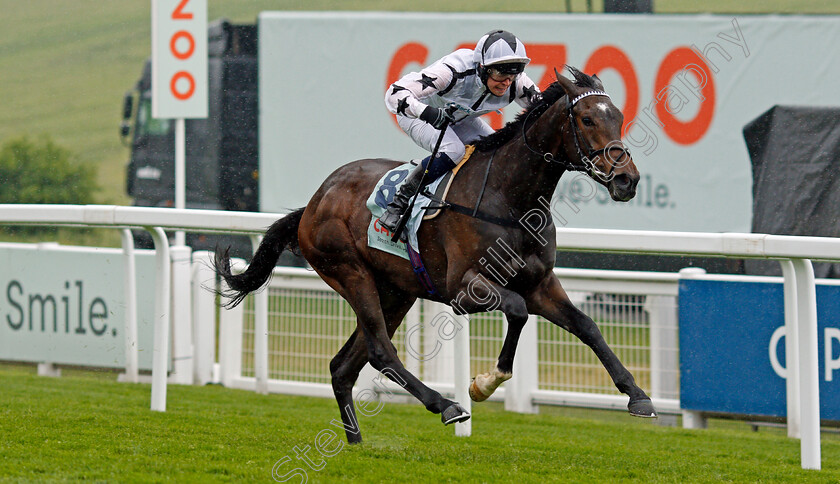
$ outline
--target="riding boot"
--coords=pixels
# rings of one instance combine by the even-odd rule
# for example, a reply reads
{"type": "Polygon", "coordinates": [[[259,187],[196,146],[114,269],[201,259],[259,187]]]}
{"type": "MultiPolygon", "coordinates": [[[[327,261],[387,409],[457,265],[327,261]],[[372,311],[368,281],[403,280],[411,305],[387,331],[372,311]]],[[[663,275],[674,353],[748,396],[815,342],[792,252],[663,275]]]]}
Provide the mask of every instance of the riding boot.
{"type": "Polygon", "coordinates": [[[391,201],[388,205],[385,212],[379,217],[379,223],[390,232],[394,232],[398,224],[410,201],[411,196],[417,191],[425,169],[422,163],[414,167],[391,201]]]}
{"type": "Polygon", "coordinates": [[[394,232],[402,216],[405,212],[412,196],[433,182],[447,171],[451,170],[455,165],[452,161],[449,156],[444,153],[438,153],[433,161],[430,156],[426,158],[411,171],[395,195],[393,199],[388,205],[385,212],[379,219],[380,224],[390,232],[394,232]],[[423,180],[422,186],[419,185],[426,166],[431,161],[431,165],[429,168],[429,172],[423,180]]]}

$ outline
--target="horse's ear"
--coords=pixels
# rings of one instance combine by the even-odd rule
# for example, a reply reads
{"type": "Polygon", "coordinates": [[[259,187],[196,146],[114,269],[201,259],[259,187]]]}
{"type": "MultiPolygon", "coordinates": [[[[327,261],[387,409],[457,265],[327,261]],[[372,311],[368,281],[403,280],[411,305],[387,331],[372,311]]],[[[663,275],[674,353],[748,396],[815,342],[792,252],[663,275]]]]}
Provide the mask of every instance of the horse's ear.
{"type": "Polygon", "coordinates": [[[599,90],[604,91],[604,87],[602,82],[599,77],[595,74],[591,76],[594,81],[595,87],[599,90]]]}
{"type": "Polygon", "coordinates": [[[566,94],[569,95],[570,99],[577,93],[579,89],[574,83],[574,82],[559,73],[556,68],[554,70],[557,81],[561,86],[566,94]]]}

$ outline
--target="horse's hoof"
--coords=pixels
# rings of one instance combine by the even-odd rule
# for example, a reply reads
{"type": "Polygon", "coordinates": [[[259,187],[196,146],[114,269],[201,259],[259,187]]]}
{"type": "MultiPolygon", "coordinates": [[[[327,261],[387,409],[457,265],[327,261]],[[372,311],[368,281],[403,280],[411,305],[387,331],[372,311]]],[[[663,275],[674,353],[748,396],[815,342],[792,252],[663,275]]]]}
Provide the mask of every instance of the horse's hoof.
{"type": "Polygon", "coordinates": [[[657,418],[658,416],[649,398],[644,398],[642,399],[631,400],[628,405],[629,412],[633,416],[644,418],[657,418]]]}
{"type": "Polygon", "coordinates": [[[475,377],[473,378],[468,391],[470,397],[472,401],[477,402],[482,402],[486,400],[489,396],[485,395],[480,391],[476,385],[475,377]]]}
{"type": "Polygon", "coordinates": [[[441,419],[444,425],[448,425],[452,423],[456,423],[465,421],[470,418],[470,413],[465,410],[459,403],[454,403],[441,412],[441,419]]]}

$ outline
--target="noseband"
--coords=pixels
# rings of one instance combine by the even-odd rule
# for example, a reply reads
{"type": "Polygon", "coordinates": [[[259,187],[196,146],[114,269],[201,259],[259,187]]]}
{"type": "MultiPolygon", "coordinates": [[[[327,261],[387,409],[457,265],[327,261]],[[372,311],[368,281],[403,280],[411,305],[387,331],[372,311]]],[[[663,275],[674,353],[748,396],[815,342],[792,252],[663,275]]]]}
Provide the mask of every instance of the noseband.
{"type": "Polygon", "coordinates": [[[541,153],[530,146],[527,141],[526,132],[527,120],[533,112],[530,108],[523,123],[523,130],[522,135],[525,146],[534,153],[539,155],[547,162],[551,164],[558,164],[568,171],[578,171],[596,175],[606,181],[612,179],[614,167],[623,159],[625,155],[630,156],[629,150],[619,141],[610,142],[606,147],[596,150],[592,148],[590,143],[579,132],[575,118],[574,107],[581,100],[589,96],[603,96],[611,99],[607,93],[599,90],[590,90],[569,101],[568,95],[563,95],[567,100],[567,111],[571,130],[577,154],[581,164],[574,164],[566,159],[559,160],[550,152],[541,153]],[[614,150],[620,150],[621,154],[610,166],[609,173],[605,173],[596,167],[592,159],[597,156],[605,154],[614,150]],[[585,155],[581,149],[581,142],[589,152],[585,155]]]}

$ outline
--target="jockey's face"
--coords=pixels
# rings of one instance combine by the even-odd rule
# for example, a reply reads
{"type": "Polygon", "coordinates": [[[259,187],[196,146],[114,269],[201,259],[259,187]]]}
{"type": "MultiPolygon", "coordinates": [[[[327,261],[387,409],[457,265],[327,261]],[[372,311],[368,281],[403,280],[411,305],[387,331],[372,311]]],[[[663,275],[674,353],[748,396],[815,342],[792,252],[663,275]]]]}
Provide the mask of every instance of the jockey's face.
{"type": "Polygon", "coordinates": [[[502,78],[500,77],[503,80],[496,80],[492,74],[487,77],[487,87],[490,92],[495,96],[500,97],[505,94],[512,83],[513,76],[506,76],[502,78]]]}

